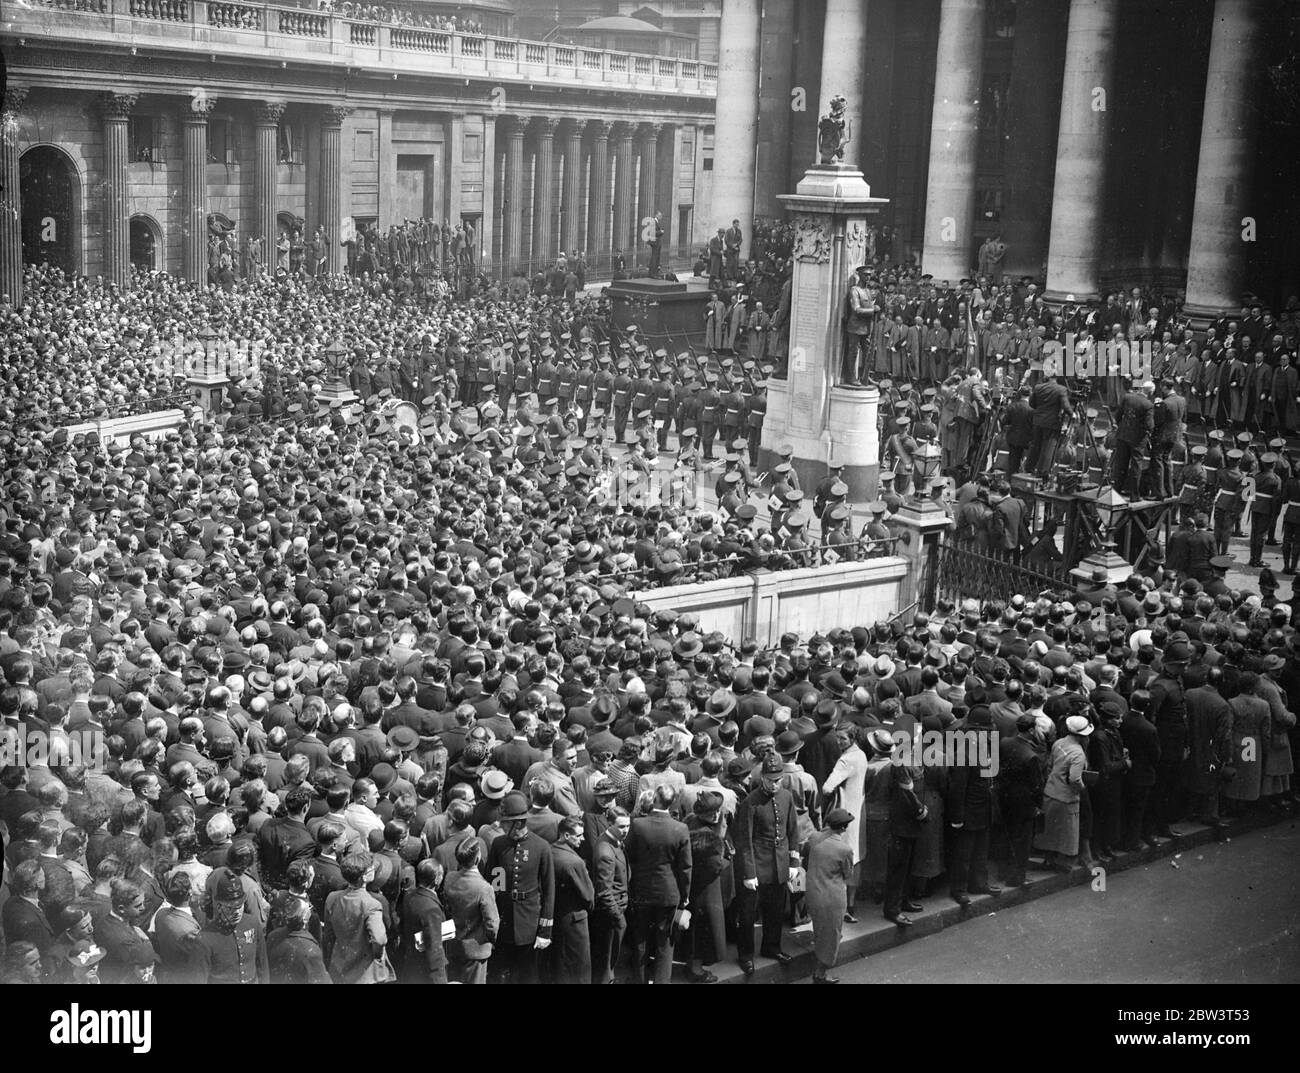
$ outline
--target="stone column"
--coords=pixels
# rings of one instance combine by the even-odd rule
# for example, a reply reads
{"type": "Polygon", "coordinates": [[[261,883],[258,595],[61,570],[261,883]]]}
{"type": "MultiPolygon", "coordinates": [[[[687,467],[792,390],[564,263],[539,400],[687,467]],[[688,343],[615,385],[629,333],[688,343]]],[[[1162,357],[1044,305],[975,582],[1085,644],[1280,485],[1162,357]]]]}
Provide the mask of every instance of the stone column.
{"type": "Polygon", "coordinates": [[[19,115],[28,91],[25,87],[11,85],[6,87],[0,107],[0,303],[6,295],[14,308],[21,306],[23,298],[23,261],[21,228],[20,135],[21,131],[19,115]]]}
{"type": "Polygon", "coordinates": [[[942,0],[931,130],[923,256],[923,269],[938,281],[956,281],[967,274],[973,260],[970,248],[973,228],[979,109],[986,0],[942,0]]]}
{"type": "Polygon", "coordinates": [[[1057,127],[1061,107],[1055,84],[1063,67],[1068,0],[1042,0],[1017,8],[1008,99],[1004,169],[1005,208],[1000,226],[1008,250],[1002,265],[1003,277],[1044,279],[1050,228],[1057,127]]]}
{"type": "Polygon", "coordinates": [[[538,265],[549,263],[554,257],[552,222],[552,211],[554,203],[554,135],[559,120],[548,116],[540,116],[533,121],[536,134],[536,166],[532,220],[532,261],[535,269],[538,265]]]}
{"type": "MultiPolygon", "coordinates": [[[[792,151],[791,133],[792,107],[792,90],[797,84],[810,96],[816,83],[796,83],[792,75],[795,46],[795,0],[763,0],[760,37],[758,123],[756,134],[756,161],[754,187],[754,214],[779,219],[783,212],[778,196],[790,189],[787,182],[788,160],[793,155],[803,155],[802,165],[810,164],[812,158],[792,151]]],[[[803,102],[806,110],[813,111],[816,105],[815,98],[807,99],[803,102]]]]}
{"type": "Polygon", "coordinates": [[[722,0],[712,183],[710,214],[715,222],[704,233],[713,234],[718,226],[729,227],[733,219],[738,219],[745,239],[740,252],[741,260],[747,255],[752,236],[758,129],[761,0],[722,0]]]}
{"type": "MultiPolygon", "coordinates": [[[[264,251],[273,251],[278,237],[277,212],[278,127],[286,107],[284,102],[263,101],[255,103],[255,215],[252,230],[262,238],[264,251]]],[[[328,233],[337,235],[339,221],[322,216],[328,233]]]]}
{"type": "MultiPolygon", "coordinates": [[[[860,169],[865,163],[863,140],[865,132],[864,109],[866,67],[868,0],[827,0],[822,45],[822,77],[818,116],[828,114],[832,97],[839,95],[846,97],[846,114],[850,127],[850,140],[845,148],[843,163],[860,169]]],[[[808,163],[815,162],[815,155],[808,163]]]]}
{"type": "Polygon", "coordinates": [[[645,123],[639,127],[640,154],[639,205],[634,223],[636,255],[634,261],[638,263],[649,258],[649,250],[642,233],[644,220],[662,209],[658,194],[658,141],[663,128],[663,123],[645,123]]]}
{"type": "Polygon", "coordinates": [[[388,227],[397,222],[393,219],[392,202],[396,163],[394,152],[392,126],[394,110],[390,108],[380,108],[377,113],[378,211],[378,227],[386,233],[388,227]]]}
{"type": "Polygon", "coordinates": [[[508,116],[500,120],[507,140],[506,151],[506,169],[504,195],[504,220],[503,267],[507,276],[512,275],[521,265],[523,245],[523,208],[525,183],[524,168],[524,149],[525,121],[519,116],[508,116]]]}
{"type": "Polygon", "coordinates": [[[120,287],[128,286],[130,277],[130,235],[127,169],[130,155],[128,131],[129,116],[138,99],[138,95],[107,92],[99,96],[99,106],[104,125],[104,240],[103,273],[105,280],[120,287]]]}
{"type": "Polygon", "coordinates": [[[1188,263],[1186,310],[1205,318],[1239,306],[1246,265],[1245,217],[1259,217],[1258,208],[1251,205],[1256,141],[1256,117],[1259,107],[1257,76],[1263,53],[1264,21],[1262,0],[1215,0],[1188,263]]]}
{"type": "Polygon", "coordinates": [[[608,187],[609,166],[608,143],[611,124],[604,120],[589,120],[586,127],[592,133],[591,160],[591,173],[589,189],[588,254],[592,270],[597,271],[608,265],[610,245],[608,229],[609,210],[608,187]]]}
{"type": "Polygon", "coordinates": [[[1108,140],[1113,91],[1119,0],[1071,0],[1057,149],[1048,257],[1047,296],[1058,300],[1071,293],[1080,301],[1098,297],[1102,217],[1108,140]]]}
{"type": "Polygon", "coordinates": [[[665,232],[662,246],[665,263],[675,253],[679,239],[678,217],[679,175],[681,167],[681,126],[676,124],[664,124],[662,142],[665,152],[660,155],[660,174],[657,185],[665,232]]]}
{"type": "Polygon", "coordinates": [[[207,205],[206,172],[208,160],[208,120],[217,99],[209,95],[198,95],[190,98],[182,114],[183,134],[182,201],[183,207],[183,276],[189,281],[204,285],[207,277],[207,205]]]}
{"type": "Polygon", "coordinates": [[[580,247],[582,212],[581,208],[583,151],[582,142],[582,121],[567,118],[564,122],[564,142],[562,188],[562,244],[565,254],[571,254],[580,247]]]}
{"type": "Polygon", "coordinates": [[[331,275],[342,273],[345,262],[344,250],[340,245],[343,212],[342,195],[342,145],[341,126],[351,109],[345,106],[331,106],[326,109],[321,121],[321,214],[327,236],[328,270],[331,275]]]}
{"type": "Polygon", "coordinates": [[[617,124],[614,134],[615,177],[613,250],[622,250],[629,270],[635,261],[636,247],[636,235],[634,225],[634,185],[633,172],[634,162],[633,143],[635,124],[625,121],[617,124]]]}

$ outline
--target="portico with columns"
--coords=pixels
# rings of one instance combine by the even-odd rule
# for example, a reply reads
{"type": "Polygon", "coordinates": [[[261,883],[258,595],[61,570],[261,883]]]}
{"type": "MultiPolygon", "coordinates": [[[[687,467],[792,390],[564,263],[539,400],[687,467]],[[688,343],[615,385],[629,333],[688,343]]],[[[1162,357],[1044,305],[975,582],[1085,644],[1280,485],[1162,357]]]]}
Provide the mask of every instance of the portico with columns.
{"type": "Polygon", "coordinates": [[[707,189],[669,174],[681,130],[699,147],[712,129],[717,73],[712,61],[634,55],[614,49],[476,36],[462,32],[402,34],[384,25],[362,33],[343,17],[329,13],[283,19],[272,2],[258,14],[267,32],[207,46],[156,6],[104,0],[101,9],[66,9],[54,20],[34,8],[15,9],[6,29],[22,37],[22,47],[6,53],[0,229],[0,293],[21,302],[24,266],[43,264],[129,287],[133,269],[166,270],[202,285],[209,281],[209,238],[233,230],[236,274],[249,267],[247,240],[262,239],[262,262],[275,268],[278,233],[300,229],[305,246],[322,227],[332,273],[345,269],[349,252],[339,244],[345,225],[376,226],[381,234],[411,218],[474,226],[475,264],[493,276],[545,268],[562,252],[585,251],[589,276],[608,271],[612,250],[621,248],[630,271],[649,261],[636,225],[641,215],[661,211],[671,229],[683,204],[708,225],[707,189]],[[275,77],[257,74],[257,62],[274,57],[275,77]],[[341,63],[350,65],[346,88],[337,76],[341,63]],[[315,45],[321,38],[330,43],[328,61],[315,45]]]}
{"type": "MultiPolygon", "coordinates": [[[[1158,291],[1183,292],[1193,316],[1239,308],[1243,294],[1255,293],[1276,308],[1300,288],[1300,222],[1280,205],[1289,195],[1281,151],[1260,134],[1268,122],[1298,122],[1270,92],[1263,73],[1295,13],[1265,0],[1191,0],[1174,8],[1136,0],[822,0],[800,12],[790,54],[772,58],[767,21],[788,19],[783,4],[723,0],[712,214],[717,226],[769,213],[767,183],[755,184],[754,146],[770,144],[762,132],[755,136],[757,87],[775,102],[784,95],[772,77],[787,77],[785,94],[824,115],[833,96],[843,95],[852,132],[844,161],[863,165],[873,192],[891,200],[880,220],[893,264],[918,264],[939,283],[976,275],[983,240],[999,235],[1009,244],[1004,273],[1044,280],[1050,298],[1089,299],[1118,288],[1144,284],[1158,291]],[[1153,60],[1139,41],[1167,40],[1167,52],[1153,60]],[[1266,215],[1276,231],[1250,226],[1266,215]],[[811,72],[820,74],[815,86],[799,80],[811,72]]],[[[812,123],[792,122],[788,171],[797,175],[816,158],[812,123]]]]}

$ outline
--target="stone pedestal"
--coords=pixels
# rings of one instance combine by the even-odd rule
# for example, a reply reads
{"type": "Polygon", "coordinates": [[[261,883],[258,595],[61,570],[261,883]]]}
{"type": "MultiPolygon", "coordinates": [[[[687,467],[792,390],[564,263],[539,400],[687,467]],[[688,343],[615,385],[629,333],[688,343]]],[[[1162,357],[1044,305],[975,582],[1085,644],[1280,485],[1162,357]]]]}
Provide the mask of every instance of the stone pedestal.
{"type": "Polygon", "coordinates": [[[1081,587],[1085,588],[1094,581],[1094,575],[1101,571],[1106,573],[1106,584],[1126,581],[1134,572],[1134,566],[1121,556],[1112,544],[1107,544],[1080,561],[1079,565],[1069,571],[1070,575],[1080,583],[1081,587]]]}
{"type": "Polygon", "coordinates": [[[823,477],[831,457],[844,464],[851,504],[875,499],[878,468],[877,389],[837,384],[843,361],[844,310],[855,269],[865,262],[868,220],[880,212],[888,199],[873,198],[860,170],[839,164],[810,167],[793,195],[781,195],[795,230],[787,380],[770,380],[768,404],[761,440],[761,466],[770,468],[781,445],[794,448],[794,463],[803,487],[811,488],[823,477]]]}
{"type": "MultiPolygon", "coordinates": [[[[937,550],[949,528],[949,520],[942,507],[930,500],[914,502],[909,499],[887,523],[893,535],[897,538],[896,554],[908,560],[909,568],[900,587],[899,608],[905,608],[925,595],[920,588],[926,569],[937,554],[937,550]]],[[[923,607],[919,609],[928,612],[931,608],[923,607]]]]}
{"type": "Polygon", "coordinates": [[[200,371],[190,376],[187,381],[187,387],[191,396],[207,415],[213,415],[220,412],[224,405],[225,391],[230,383],[230,379],[224,372],[214,371],[200,371]]]}
{"type": "Polygon", "coordinates": [[[336,400],[345,406],[359,401],[359,397],[346,380],[339,379],[330,379],[322,386],[317,396],[318,403],[328,410],[336,400]]]}

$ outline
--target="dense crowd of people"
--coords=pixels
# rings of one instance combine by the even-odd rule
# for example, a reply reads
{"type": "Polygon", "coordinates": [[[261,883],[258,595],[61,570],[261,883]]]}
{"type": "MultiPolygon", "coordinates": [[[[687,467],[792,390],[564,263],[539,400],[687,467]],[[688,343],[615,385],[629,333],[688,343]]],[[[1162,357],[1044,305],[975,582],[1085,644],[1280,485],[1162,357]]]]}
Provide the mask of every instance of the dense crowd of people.
{"type": "MultiPolygon", "coordinates": [[[[711,328],[703,353],[652,351],[635,329],[613,330],[603,298],[543,288],[418,293],[385,271],[322,279],[261,276],[202,289],[156,273],[123,290],[32,269],[22,309],[2,311],[10,359],[1,371],[0,704],[5,733],[0,808],[6,835],[5,981],[330,982],[669,981],[675,950],[690,981],[709,982],[732,941],[743,972],[753,973],[755,952],[785,963],[784,927],[811,920],[824,981],[844,924],[872,899],[900,927],[942,886],[962,906],[973,893],[1026,881],[1033,844],[1048,867],[1069,868],[1167,838],[1184,817],[1217,824],[1223,809],[1292,809],[1291,754],[1299,687],[1291,606],[1229,589],[1221,571],[1185,568],[1077,592],[939,606],[887,622],[830,624],[809,639],[786,633],[773,648],[702,629],[699,615],[651,610],[637,595],[656,586],[881,553],[905,485],[885,489],[857,538],[837,469],[806,495],[786,456],[768,475],[755,475],[769,356],[711,328]],[[197,333],[243,354],[216,412],[195,411],[164,437],[109,444],[62,428],[75,416],[107,414],[185,383],[173,352],[197,333]],[[911,735],[941,731],[987,741],[978,763],[904,752],[911,735]],[[716,510],[688,498],[710,460],[716,510]]],[[[886,411],[892,437],[938,437],[937,409],[927,388],[886,411]]],[[[1004,483],[972,480],[957,495],[955,526],[981,497],[1003,521],[979,531],[1014,533],[1004,483]]],[[[903,280],[893,301],[927,301],[924,280],[903,280]]]]}

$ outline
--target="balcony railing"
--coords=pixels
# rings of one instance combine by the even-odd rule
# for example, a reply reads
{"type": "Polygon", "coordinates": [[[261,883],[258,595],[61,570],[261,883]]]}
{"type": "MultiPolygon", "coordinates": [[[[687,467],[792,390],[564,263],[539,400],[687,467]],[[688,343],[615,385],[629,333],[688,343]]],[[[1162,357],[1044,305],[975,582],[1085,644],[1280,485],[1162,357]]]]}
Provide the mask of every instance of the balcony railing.
{"type": "Polygon", "coordinates": [[[174,51],[189,46],[199,56],[242,58],[264,52],[295,61],[341,63],[358,69],[379,68],[414,74],[510,79],[583,85],[709,98],[716,96],[716,65],[664,57],[368,21],[315,10],[239,0],[30,0],[7,7],[8,33],[54,41],[64,39],[103,48],[157,45],[174,51]]]}

